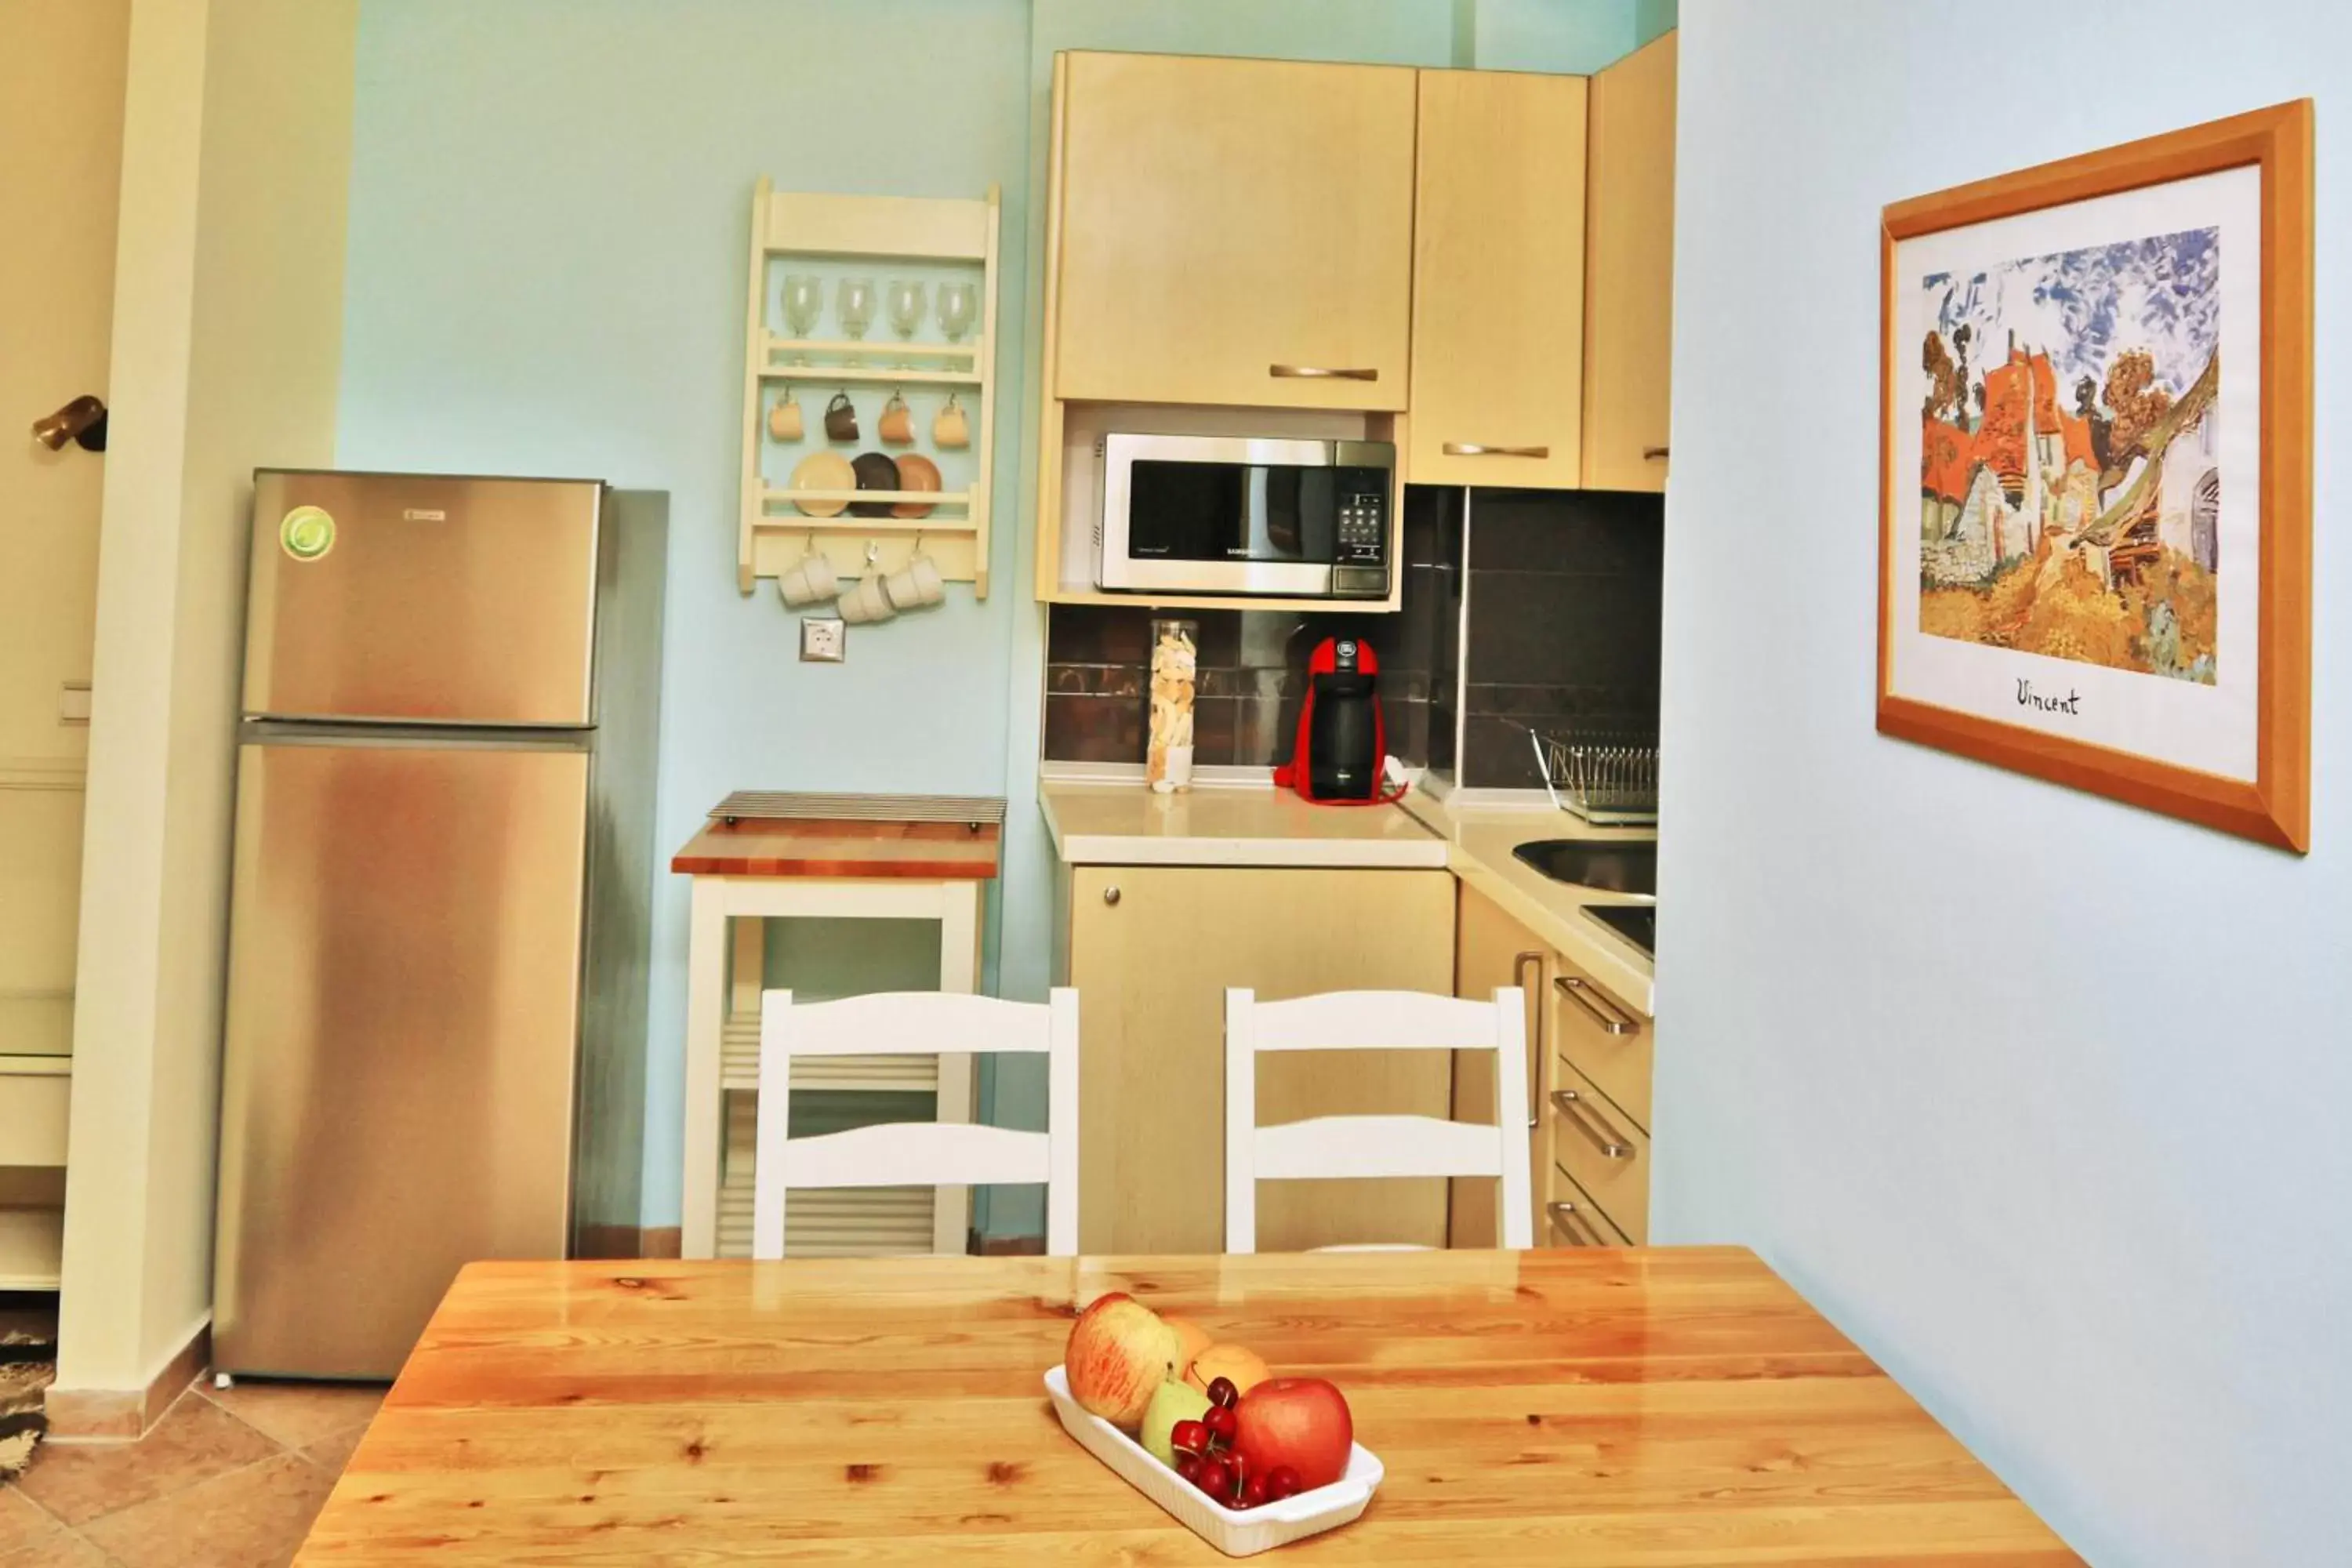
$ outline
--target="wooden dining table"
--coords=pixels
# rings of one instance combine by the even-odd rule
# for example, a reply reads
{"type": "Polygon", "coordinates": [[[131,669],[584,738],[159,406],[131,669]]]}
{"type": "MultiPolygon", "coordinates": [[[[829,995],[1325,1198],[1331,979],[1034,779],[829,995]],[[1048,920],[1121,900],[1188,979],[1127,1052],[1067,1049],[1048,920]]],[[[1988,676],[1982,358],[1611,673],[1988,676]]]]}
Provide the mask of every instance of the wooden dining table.
{"type": "Polygon", "coordinates": [[[350,1564],[1190,1564],[1226,1561],[1064,1434],[1042,1386],[1077,1310],[1105,1290],[1122,1289],[1259,1352],[1276,1373],[1328,1377],[1346,1393],[1360,1442],[1381,1458],[1387,1476],[1360,1521],[1278,1551],[1281,1563],[1404,1565],[2073,1564],[2081,1559],[1890,1378],[1749,1251],[1734,1247],[1069,1258],[1003,1258],[473,1264],[451,1287],[312,1529],[297,1568],[350,1564]]]}

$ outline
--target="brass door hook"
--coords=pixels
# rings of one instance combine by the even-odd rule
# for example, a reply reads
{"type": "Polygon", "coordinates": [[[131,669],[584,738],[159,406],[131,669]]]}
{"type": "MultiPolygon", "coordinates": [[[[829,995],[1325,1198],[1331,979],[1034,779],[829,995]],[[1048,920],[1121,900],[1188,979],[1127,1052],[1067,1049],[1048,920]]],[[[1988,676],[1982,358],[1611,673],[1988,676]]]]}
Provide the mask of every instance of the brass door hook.
{"type": "Polygon", "coordinates": [[[85,394],[70,401],[53,413],[34,422],[30,429],[34,440],[52,451],[61,450],[69,439],[89,451],[104,452],[107,443],[108,408],[99,397],[85,394]]]}

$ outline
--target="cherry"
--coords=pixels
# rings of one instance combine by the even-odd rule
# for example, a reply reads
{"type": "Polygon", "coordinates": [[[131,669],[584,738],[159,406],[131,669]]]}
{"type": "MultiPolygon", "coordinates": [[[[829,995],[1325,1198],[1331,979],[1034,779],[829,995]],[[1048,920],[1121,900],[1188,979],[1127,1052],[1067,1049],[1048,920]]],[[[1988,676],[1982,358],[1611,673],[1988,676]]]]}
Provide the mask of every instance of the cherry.
{"type": "Polygon", "coordinates": [[[1276,1500],[1295,1495],[1301,1489],[1302,1480],[1296,1469],[1289,1465],[1273,1467],[1263,1478],[1266,1498],[1276,1500]]]}
{"type": "Polygon", "coordinates": [[[1248,1478],[1242,1489],[1240,1506],[1244,1509],[1254,1509],[1268,1501],[1272,1494],[1266,1477],[1254,1475],[1248,1478]]]}
{"type": "Polygon", "coordinates": [[[1180,1452],[1194,1455],[1204,1453],[1209,1446],[1209,1431],[1201,1420],[1183,1420],[1174,1424],[1171,1436],[1171,1447],[1180,1452]]]}
{"type": "Polygon", "coordinates": [[[1227,1377],[1220,1376],[1209,1383],[1206,1392],[1213,1406],[1229,1409],[1238,1402],[1239,1392],[1235,1384],[1227,1377]]]}
{"type": "Polygon", "coordinates": [[[1179,1454],[1175,1468],[1180,1477],[1189,1483],[1198,1484],[1202,1459],[1195,1454],[1179,1454]]]}
{"type": "Polygon", "coordinates": [[[1234,1409],[1228,1405],[1213,1405],[1202,1416],[1201,1423],[1209,1437],[1227,1443],[1231,1442],[1237,1427],[1237,1417],[1234,1409]]]}
{"type": "Polygon", "coordinates": [[[1195,1483],[1200,1489],[1211,1497],[1221,1500],[1228,1490],[1232,1471],[1224,1458],[1214,1454],[1199,1458],[1195,1483]]]}

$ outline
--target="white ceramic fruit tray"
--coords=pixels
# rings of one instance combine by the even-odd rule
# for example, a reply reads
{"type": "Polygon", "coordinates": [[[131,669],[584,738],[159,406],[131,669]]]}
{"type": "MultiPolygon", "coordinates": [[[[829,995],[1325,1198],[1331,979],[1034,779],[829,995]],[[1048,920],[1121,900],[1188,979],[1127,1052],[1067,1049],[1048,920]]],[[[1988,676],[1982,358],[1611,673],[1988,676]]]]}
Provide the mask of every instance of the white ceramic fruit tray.
{"type": "Polygon", "coordinates": [[[1229,1510],[1213,1501],[1110,1423],[1086,1411],[1070,1394],[1065,1367],[1057,1365],[1045,1373],[1045,1384],[1064,1428],[1084,1447],[1180,1521],[1225,1554],[1237,1557],[1254,1554],[1349,1523],[1362,1513],[1385,1473],[1381,1460],[1360,1444],[1353,1446],[1348,1469],[1338,1482],[1246,1510],[1229,1510]]]}

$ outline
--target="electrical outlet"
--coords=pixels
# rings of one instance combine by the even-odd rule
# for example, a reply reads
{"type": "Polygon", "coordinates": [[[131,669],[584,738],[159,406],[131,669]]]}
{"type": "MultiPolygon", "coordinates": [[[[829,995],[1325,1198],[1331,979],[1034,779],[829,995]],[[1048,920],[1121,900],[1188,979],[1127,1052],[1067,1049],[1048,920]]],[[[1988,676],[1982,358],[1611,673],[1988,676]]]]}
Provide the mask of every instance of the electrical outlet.
{"type": "Polygon", "coordinates": [[[58,705],[58,722],[67,726],[88,726],[91,716],[91,686],[89,682],[68,680],[61,685],[58,705]]]}
{"type": "Polygon", "coordinates": [[[800,657],[803,661],[842,662],[845,660],[845,624],[840,617],[805,617],[800,622],[801,637],[800,657]]]}

